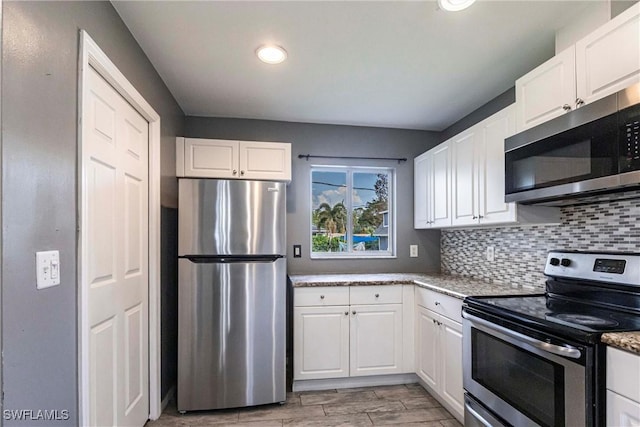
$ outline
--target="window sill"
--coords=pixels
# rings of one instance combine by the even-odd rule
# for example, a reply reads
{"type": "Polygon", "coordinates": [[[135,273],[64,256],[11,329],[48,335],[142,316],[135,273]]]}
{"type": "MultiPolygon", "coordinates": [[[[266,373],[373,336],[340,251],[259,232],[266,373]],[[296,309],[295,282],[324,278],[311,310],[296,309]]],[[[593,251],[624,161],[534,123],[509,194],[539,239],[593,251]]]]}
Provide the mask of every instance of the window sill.
{"type": "Polygon", "coordinates": [[[382,259],[396,259],[398,256],[389,254],[379,255],[375,255],[371,254],[365,255],[352,255],[354,254],[345,255],[319,254],[311,254],[309,259],[318,260],[326,259],[329,260],[338,260],[345,259],[352,260],[357,259],[361,260],[382,259]]]}

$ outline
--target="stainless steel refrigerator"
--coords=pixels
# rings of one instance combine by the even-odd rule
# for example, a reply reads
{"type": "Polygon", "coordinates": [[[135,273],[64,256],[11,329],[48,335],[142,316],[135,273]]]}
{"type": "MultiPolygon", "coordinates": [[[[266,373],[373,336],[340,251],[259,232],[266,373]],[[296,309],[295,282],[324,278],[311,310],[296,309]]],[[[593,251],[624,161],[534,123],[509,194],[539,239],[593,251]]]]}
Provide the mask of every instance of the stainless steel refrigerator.
{"type": "Polygon", "coordinates": [[[207,179],[179,179],[179,220],[178,383],[177,410],[184,411],[241,407],[285,401],[285,364],[286,266],[285,211],[286,185],[277,182],[207,179]]]}

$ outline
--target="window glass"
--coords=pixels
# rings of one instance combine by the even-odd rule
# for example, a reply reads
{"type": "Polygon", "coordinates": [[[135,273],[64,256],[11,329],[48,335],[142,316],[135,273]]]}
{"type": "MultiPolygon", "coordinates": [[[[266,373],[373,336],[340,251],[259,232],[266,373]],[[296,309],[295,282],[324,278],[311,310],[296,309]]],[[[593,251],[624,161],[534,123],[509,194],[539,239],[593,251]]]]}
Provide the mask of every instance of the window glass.
{"type": "Polygon", "coordinates": [[[311,177],[311,255],[317,257],[328,257],[389,256],[393,255],[393,228],[391,196],[393,169],[347,168],[312,168],[311,177]]]}

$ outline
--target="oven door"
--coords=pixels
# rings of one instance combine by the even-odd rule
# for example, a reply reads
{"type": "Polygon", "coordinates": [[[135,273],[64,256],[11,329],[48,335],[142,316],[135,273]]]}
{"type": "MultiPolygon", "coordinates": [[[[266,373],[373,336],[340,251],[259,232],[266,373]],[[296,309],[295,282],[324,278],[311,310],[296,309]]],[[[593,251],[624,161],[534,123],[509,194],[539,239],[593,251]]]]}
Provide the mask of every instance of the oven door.
{"type": "Polygon", "coordinates": [[[464,371],[463,378],[465,390],[481,403],[510,424],[516,426],[588,426],[586,410],[587,391],[584,350],[566,344],[550,343],[501,326],[463,310],[463,353],[464,371]]]}

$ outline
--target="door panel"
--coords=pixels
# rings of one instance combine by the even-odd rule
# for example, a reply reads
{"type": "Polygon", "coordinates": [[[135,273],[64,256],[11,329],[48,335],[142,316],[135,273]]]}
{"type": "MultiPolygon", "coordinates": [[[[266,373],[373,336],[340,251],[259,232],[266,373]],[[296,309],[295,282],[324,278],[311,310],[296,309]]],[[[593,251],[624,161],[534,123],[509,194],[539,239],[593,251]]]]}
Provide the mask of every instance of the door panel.
{"type": "Polygon", "coordinates": [[[286,260],[281,258],[271,262],[232,262],[228,263],[196,262],[181,257],[178,263],[179,272],[178,331],[178,410],[198,410],[257,405],[285,400],[285,328],[286,260]]]}
{"type": "Polygon", "coordinates": [[[442,364],[442,396],[451,406],[457,410],[458,414],[463,414],[464,410],[463,371],[462,358],[462,326],[444,317],[440,317],[441,324],[442,364]]]}
{"type": "Polygon", "coordinates": [[[238,141],[206,139],[185,138],[185,168],[184,172],[185,176],[205,177],[216,178],[230,178],[238,176],[239,154],[239,145],[238,141]]]}
{"type": "Polygon", "coordinates": [[[462,225],[475,224],[478,222],[477,191],[477,174],[476,131],[470,131],[456,137],[450,141],[452,153],[452,195],[453,199],[452,220],[452,225],[462,225]]]}
{"type": "Polygon", "coordinates": [[[381,304],[379,305],[352,305],[350,332],[350,375],[352,376],[400,373],[402,369],[402,304],[381,304]]]}
{"type": "Polygon", "coordinates": [[[450,213],[451,199],[450,170],[450,144],[444,143],[432,150],[432,172],[430,172],[430,203],[432,226],[437,227],[451,225],[451,211],[450,213]]]}
{"type": "Polygon", "coordinates": [[[520,78],[515,82],[517,115],[516,128],[518,132],[528,129],[565,113],[563,107],[566,103],[571,108],[575,107],[576,89],[576,76],[575,47],[573,46],[558,54],[546,62],[520,78]]]}
{"type": "Polygon", "coordinates": [[[286,254],[285,226],[286,209],[285,205],[286,187],[284,183],[275,182],[203,179],[179,179],[179,256],[196,255],[253,255],[286,254]]]}
{"type": "Polygon", "coordinates": [[[148,348],[148,123],[101,77],[91,68],[87,91],[89,110],[83,123],[83,198],[86,220],[82,243],[84,256],[82,263],[87,272],[83,286],[88,294],[89,339],[89,380],[90,420],[96,425],[142,426],[149,416],[148,348]]]}
{"type": "Polygon", "coordinates": [[[114,318],[110,318],[92,327],[90,333],[90,370],[91,374],[90,385],[90,418],[92,426],[114,426],[117,422],[117,379],[114,373],[117,368],[117,362],[116,327],[114,318]]]}
{"type": "Polygon", "coordinates": [[[294,380],[349,377],[349,305],[342,306],[312,307],[294,307],[294,380]]]}
{"type": "Polygon", "coordinates": [[[437,342],[438,330],[434,320],[434,315],[428,310],[418,305],[417,310],[418,321],[417,324],[417,361],[418,375],[434,390],[438,390],[437,364],[438,358],[437,354],[438,348],[437,342]]]}

